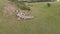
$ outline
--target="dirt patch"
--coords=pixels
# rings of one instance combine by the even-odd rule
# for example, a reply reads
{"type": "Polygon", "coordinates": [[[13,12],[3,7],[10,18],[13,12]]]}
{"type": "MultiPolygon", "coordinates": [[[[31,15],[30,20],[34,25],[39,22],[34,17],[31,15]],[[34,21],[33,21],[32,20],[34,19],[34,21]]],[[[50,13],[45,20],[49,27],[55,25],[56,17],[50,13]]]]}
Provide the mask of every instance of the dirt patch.
{"type": "Polygon", "coordinates": [[[16,12],[15,12],[17,8],[17,6],[15,4],[11,3],[10,2],[6,0],[7,1],[3,1],[6,2],[5,5],[4,10],[3,8],[3,13],[4,19],[3,17],[3,22],[7,22],[5,23],[12,25],[16,25],[17,21],[16,12]]]}
{"type": "Polygon", "coordinates": [[[4,12],[3,10],[5,16],[8,15],[13,15],[17,7],[16,6],[16,5],[8,3],[4,8],[4,12]]]}

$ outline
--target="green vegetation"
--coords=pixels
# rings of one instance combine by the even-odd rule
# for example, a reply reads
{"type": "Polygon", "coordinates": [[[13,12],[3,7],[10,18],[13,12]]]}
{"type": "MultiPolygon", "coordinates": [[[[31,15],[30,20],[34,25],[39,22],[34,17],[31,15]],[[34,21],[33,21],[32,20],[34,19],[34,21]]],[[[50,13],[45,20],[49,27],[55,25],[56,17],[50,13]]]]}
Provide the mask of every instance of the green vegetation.
{"type": "MultiPolygon", "coordinates": [[[[26,3],[26,5],[33,7],[31,8],[32,10],[32,14],[30,14],[34,16],[34,18],[30,20],[23,20],[17,21],[17,18],[14,16],[10,16],[6,17],[5,15],[3,18],[2,14],[3,14],[1,9],[0,11],[0,34],[60,34],[60,2],[50,2],[51,6],[52,7],[47,7],[47,2],[40,2],[36,3],[26,3]],[[2,17],[1,18],[1,16],[2,16],[2,17]]],[[[1,1],[0,4],[0,9],[3,8],[4,5],[1,1]]]]}
{"type": "Polygon", "coordinates": [[[19,8],[23,10],[30,10],[30,6],[29,8],[26,4],[25,6],[25,2],[23,2],[16,0],[8,0],[14,2],[17,6],[19,8]]]}

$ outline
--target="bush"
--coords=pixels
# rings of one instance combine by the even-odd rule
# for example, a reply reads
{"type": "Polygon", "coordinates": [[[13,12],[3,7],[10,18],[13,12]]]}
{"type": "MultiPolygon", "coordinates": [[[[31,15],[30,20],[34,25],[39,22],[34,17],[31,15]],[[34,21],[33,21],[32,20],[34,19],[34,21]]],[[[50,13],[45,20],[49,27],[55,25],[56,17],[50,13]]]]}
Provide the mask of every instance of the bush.
{"type": "Polygon", "coordinates": [[[22,10],[26,10],[30,11],[30,7],[29,7],[25,5],[21,5],[18,7],[22,10]]]}
{"type": "Polygon", "coordinates": [[[51,6],[50,3],[47,3],[47,6],[50,7],[51,6]]]}
{"type": "Polygon", "coordinates": [[[14,2],[18,0],[8,0],[14,2]]]}
{"type": "Polygon", "coordinates": [[[27,4],[26,6],[24,2],[20,2],[16,3],[18,8],[23,9],[21,10],[26,10],[30,11],[30,7],[27,6],[27,4]]]}
{"type": "Polygon", "coordinates": [[[29,10],[30,12],[30,7],[26,6],[25,3],[17,0],[8,0],[14,2],[16,2],[14,3],[18,6],[17,7],[23,10],[29,10]]]}

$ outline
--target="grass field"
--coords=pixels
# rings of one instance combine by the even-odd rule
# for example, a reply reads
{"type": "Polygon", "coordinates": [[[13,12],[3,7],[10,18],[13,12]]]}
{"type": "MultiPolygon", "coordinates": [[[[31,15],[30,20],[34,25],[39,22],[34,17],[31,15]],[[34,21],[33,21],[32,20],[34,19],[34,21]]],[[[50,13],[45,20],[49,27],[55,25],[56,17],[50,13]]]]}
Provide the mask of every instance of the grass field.
{"type": "MultiPolygon", "coordinates": [[[[32,8],[32,15],[35,17],[31,20],[22,20],[18,21],[17,22],[16,17],[12,16],[6,17],[7,16],[3,16],[3,13],[1,9],[0,12],[0,34],[60,34],[60,3],[58,2],[49,2],[51,3],[51,7],[47,7],[46,3],[47,5],[47,2],[40,2],[38,3],[32,3],[26,4],[32,7],[31,10],[32,8]]],[[[3,8],[3,4],[4,5],[1,1],[0,5],[0,9],[3,8]]]]}

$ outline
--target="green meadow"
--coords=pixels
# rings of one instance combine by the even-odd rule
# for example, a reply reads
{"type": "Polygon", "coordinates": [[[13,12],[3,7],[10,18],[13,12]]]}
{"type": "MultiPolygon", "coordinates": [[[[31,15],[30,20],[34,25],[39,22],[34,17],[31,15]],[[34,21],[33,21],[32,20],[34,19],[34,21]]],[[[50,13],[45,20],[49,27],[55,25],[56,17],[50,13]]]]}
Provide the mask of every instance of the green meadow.
{"type": "Polygon", "coordinates": [[[15,19],[18,19],[14,16],[8,16],[10,17],[3,16],[3,12],[4,2],[0,0],[0,34],[60,34],[60,2],[50,2],[51,6],[52,7],[47,7],[47,3],[49,2],[44,2],[30,3],[26,3],[27,5],[31,7],[31,12],[32,10],[31,14],[32,16],[33,14],[34,18],[30,20],[21,20],[19,21],[15,19]]]}

